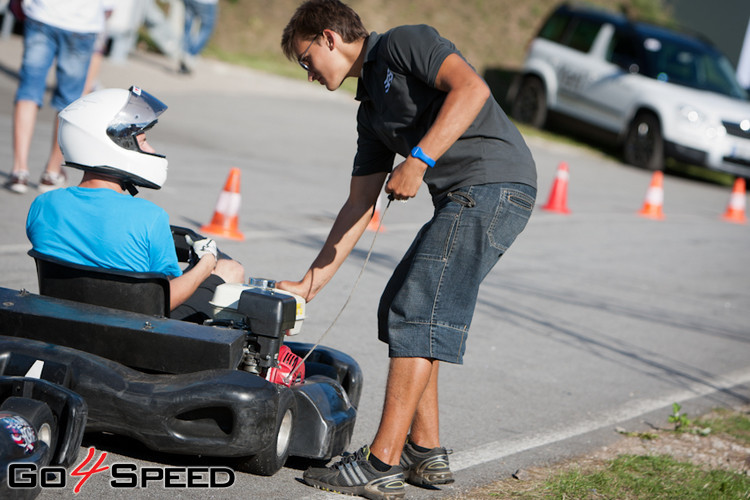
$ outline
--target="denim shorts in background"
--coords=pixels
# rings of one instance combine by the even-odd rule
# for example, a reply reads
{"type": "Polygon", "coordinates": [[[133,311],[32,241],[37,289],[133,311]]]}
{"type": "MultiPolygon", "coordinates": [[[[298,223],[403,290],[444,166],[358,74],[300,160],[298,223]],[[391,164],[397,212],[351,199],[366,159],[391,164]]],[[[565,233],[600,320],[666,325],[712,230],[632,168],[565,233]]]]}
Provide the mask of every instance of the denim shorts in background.
{"type": "Polygon", "coordinates": [[[195,0],[185,0],[185,20],[183,40],[183,48],[186,53],[192,56],[198,55],[203,49],[212,35],[216,22],[218,10],[218,3],[208,3],[195,0]],[[199,28],[195,30],[193,24],[199,24],[199,28]]]}
{"type": "Polygon", "coordinates": [[[38,106],[42,107],[48,71],[56,59],[56,84],[51,103],[52,107],[60,111],[82,94],[97,33],[78,33],[60,29],[27,18],[24,23],[24,51],[16,100],[27,100],[35,102],[38,106]]]}
{"type": "Polygon", "coordinates": [[[479,286],[488,273],[525,227],[532,212],[537,190],[525,184],[509,183],[497,183],[469,186],[453,191],[437,202],[433,218],[422,228],[394,272],[382,295],[378,312],[379,339],[389,344],[389,357],[421,357],[462,364],[468,332],[475,308],[479,286]]]}

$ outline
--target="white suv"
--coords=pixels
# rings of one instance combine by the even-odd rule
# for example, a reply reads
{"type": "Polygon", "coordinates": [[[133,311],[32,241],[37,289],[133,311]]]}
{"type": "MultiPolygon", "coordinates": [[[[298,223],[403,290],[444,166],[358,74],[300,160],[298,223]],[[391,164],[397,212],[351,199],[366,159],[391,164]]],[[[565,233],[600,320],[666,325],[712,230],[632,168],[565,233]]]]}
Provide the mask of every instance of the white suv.
{"type": "Polygon", "coordinates": [[[630,20],[624,15],[594,9],[562,5],[551,14],[531,44],[520,76],[510,90],[511,113],[517,120],[539,127],[544,126],[549,115],[564,117],[622,145],[625,162],[653,170],[662,169],[665,156],[750,178],[750,105],[747,94],[736,81],[731,63],[708,42],[698,36],[630,20]]]}

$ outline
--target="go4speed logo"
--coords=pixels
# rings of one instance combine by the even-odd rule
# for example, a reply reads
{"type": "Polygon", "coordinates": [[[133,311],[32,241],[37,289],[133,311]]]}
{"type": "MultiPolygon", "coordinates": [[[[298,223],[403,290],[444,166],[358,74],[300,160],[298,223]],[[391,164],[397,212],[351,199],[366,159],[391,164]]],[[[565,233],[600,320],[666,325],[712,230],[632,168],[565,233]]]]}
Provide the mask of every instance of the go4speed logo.
{"type": "MultiPolygon", "coordinates": [[[[79,494],[88,480],[96,474],[109,474],[109,486],[120,489],[135,488],[146,488],[156,486],[173,489],[200,488],[230,488],[235,482],[234,470],[227,467],[140,467],[131,463],[116,463],[105,466],[106,452],[102,452],[95,461],[96,448],[90,447],[85,459],[69,473],[71,480],[76,482],[74,489],[75,494],[79,494]]],[[[8,465],[7,481],[9,489],[14,490],[41,488],[46,489],[65,489],[68,485],[68,472],[64,467],[56,466],[39,467],[33,463],[16,462],[8,465]]]]}

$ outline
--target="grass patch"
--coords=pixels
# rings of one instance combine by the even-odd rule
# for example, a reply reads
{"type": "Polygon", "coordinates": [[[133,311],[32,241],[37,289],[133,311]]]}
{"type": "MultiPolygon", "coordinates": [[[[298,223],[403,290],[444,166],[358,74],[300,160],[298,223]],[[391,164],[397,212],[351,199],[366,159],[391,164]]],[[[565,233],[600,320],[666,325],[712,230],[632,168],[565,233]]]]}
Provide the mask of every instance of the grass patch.
{"type": "MultiPolygon", "coordinates": [[[[303,81],[307,81],[307,75],[295,62],[287,60],[275,45],[272,50],[257,49],[252,51],[237,50],[236,44],[226,49],[226,44],[210,43],[202,54],[226,62],[281,76],[303,81]]],[[[537,137],[562,144],[581,148],[590,153],[618,162],[622,161],[620,148],[597,143],[579,134],[569,134],[564,131],[554,127],[541,130],[514,121],[514,123],[525,137],[537,137]]],[[[680,163],[667,158],[664,169],[666,174],[724,186],[732,186],[735,177],[730,174],[715,171],[701,166],[680,163]]],[[[499,94],[495,96],[508,113],[509,108],[505,98],[513,70],[494,68],[485,73],[485,78],[497,83],[499,94]]],[[[356,79],[347,78],[339,89],[352,95],[356,94],[357,84],[356,79]]],[[[143,29],[141,34],[151,50],[156,50],[155,46],[148,38],[143,29]]],[[[641,3],[648,7],[652,0],[630,0],[636,3],[641,3]]]]}
{"type": "MultiPolygon", "coordinates": [[[[214,46],[208,46],[204,52],[206,56],[215,58],[228,63],[246,67],[268,73],[303,81],[307,81],[307,73],[295,62],[287,60],[286,58],[277,54],[246,54],[224,51],[214,46]]],[[[354,95],[356,92],[357,84],[356,80],[352,78],[348,78],[339,89],[354,95]]],[[[327,90],[321,88],[321,92],[327,90]]]]}
{"type": "Polygon", "coordinates": [[[713,434],[721,434],[729,436],[735,440],[746,445],[750,445],[750,419],[748,415],[739,413],[726,409],[717,409],[708,416],[695,421],[695,425],[706,428],[710,428],[713,434]]]}
{"type": "Polygon", "coordinates": [[[293,78],[299,80],[306,80],[306,74],[298,65],[277,54],[249,54],[223,50],[213,45],[208,45],[204,51],[203,55],[221,60],[228,63],[246,67],[285,77],[293,78]]]}
{"type": "Polygon", "coordinates": [[[670,159],[665,162],[665,173],[677,176],[725,186],[732,186],[736,177],[731,174],[712,170],[701,166],[680,163],[670,159]]]}
{"type": "MultiPolygon", "coordinates": [[[[621,500],[655,498],[669,498],[685,500],[698,499],[747,499],[750,494],[750,477],[736,472],[721,470],[704,471],[695,465],[677,461],[668,455],[650,456],[623,455],[614,460],[603,470],[588,472],[577,470],[568,471],[550,479],[539,492],[544,497],[585,499],[616,498],[621,500]]],[[[540,498],[534,495],[525,498],[540,498]]]]}
{"type": "Polygon", "coordinates": [[[707,500],[750,500],[750,475],[748,471],[749,457],[743,460],[741,449],[750,445],[750,414],[747,409],[739,410],[717,409],[698,419],[689,419],[679,404],[675,404],[667,420],[670,426],[646,433],[628,432],[618,428],[617,433],[649,441],[649,452],[645,454],[630,446],[608,447],[608,453],[595,459],[577,459],[564,463],[527,471],[520,476],[513,474],[514,479],[505,479],[456,498],[477,500],[498,499],[568,499],[584,500],[605,499],[630,500],[652,499],[707,500]],[[690,453],[679,458],[675,454],[678,441],[689,447],[690,453]],[[739,449],[733,456],[730,467],[729,457],[720,450],[727,449],[728,443],[739,449]],[[689,434],[697,436],[684,441],[677,438],[689,434]],[[720,437],[723,445],[715,445],[720,437]]]}

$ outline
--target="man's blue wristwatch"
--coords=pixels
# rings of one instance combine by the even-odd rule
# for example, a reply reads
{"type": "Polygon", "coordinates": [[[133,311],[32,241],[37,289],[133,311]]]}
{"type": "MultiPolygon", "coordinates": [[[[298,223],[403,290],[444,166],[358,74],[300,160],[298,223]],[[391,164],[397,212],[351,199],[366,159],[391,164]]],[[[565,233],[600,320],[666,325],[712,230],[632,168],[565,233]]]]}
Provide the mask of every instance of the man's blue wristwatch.
{"type": "Polygon", "coordinates": [[[431,168],[435,166],[436,161],[424,153],[422,149],[418,145],[412,149],[410,155],[422,161],[426,164],[431,168]]]}

